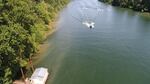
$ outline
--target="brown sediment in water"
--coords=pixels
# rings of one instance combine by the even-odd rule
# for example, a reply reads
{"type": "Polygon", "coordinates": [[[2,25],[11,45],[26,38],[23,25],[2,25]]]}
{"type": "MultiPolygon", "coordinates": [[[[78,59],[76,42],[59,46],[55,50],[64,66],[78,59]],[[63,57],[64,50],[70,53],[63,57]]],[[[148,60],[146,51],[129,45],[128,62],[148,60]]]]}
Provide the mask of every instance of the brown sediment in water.
{"type": "Polygon", "coordinates": [[[33,65],[35,65],[39,63],[40,61],[40,59],[41,61],[43,57],[44,59],[44,54],[47,50],[49,46],[50,48],[50,44],[46,42],[45,41],[48,37],[49,36],[51,35],[57,30],[56,27],[57,20],[54,21],[49,23],[48,27],[48,31],[45,32],[47,33],[45,33],[43,41],[44,41],[43,43],[39,44],[38,48],[38,52],[36,53],[35,54],[32,58],[33,59],[32,62],[33,60],[33,65]]]}
{"type": "Polygon", "coordinates": [[[139,15],[148,19],[150,19],[150,13],[146,12],[142,13],[139,13],[139,15]]]}
{"type": "Polygon", "coordinates": [[[57,17],[56,15],[54,20],[49,22],[48,28],[46,32],[45,30],[45,33],[43,37],[43,42],[39,44],[37,48],[39,50],[35,53],[34,53],[32,57],[31,56],[32,62],[31,63],[33,64],[28,64],[27,68],[28,70],[26,74],[28,76],[30,76],[32,74],[32,70],[29,70],[33,67],[32,66],[35,68],[37,68],[33,66],[37,65],[41,60],[44,60],[42,59],[46,56],[44,55],[46,51],[47,53],[47,51],[50,46],[50,45],[47,41],[46,43],[46,39],[49,38],[47,37],[53,34],[57,29],[56,27],[58,18],[58,15],[57,17]]]}
{"type": "Polygon", "coordinates": [[[56,25],[57,21],[55,20],[54,22],[50,22],[48,26],[48,30],[45,32],[44,36],[44,40],[50,35],[54,33],[56,30],[56,25]]]}
{"type": "Polygon", "coordinates": [[[54,19],[49,22],[48,29],[45,33],[43,37],[44,39],[43,38],[43,43],[39,44],[38,47],[38,52],[36,53],[35,54],[32,58],[33,58],[33,65],[35,65],[39,63],[40,61],[40,59],[41,61],[44,56],[44,54],[47,50],[49,46],[50,48],[50,44],[46,42],[45,42],[48,37],[49,36],[53,34],[53,32],[54,34],[56,30],[57,32],[57,30],[56,26],[59,18],[59,12],[57,12],[56,14],[55,12],[54,19]]]}
{"type": "Polygon", "coordinates": [[[47,50],[50,45],[47,43],[42,43],[44,44],[40,44],[38,49],[40,50],[32,57],[33,65],[35,65],[39,63],[42,59],[43,57],[44,59],[44,54],[47,50]],[[40,58],[40,59],[39,60],[39,58],[40,58]]]}
{"type": "Polygon", "coordinates": [[[32,73],[32,65],[35,69],[36,68],[35,65],[37,65],[40,61],[44,59],[45,56],[44,53],[47,52],[47,51],[50,46],[51,45],[47,42],[45,40],[49,37],[48,36],[52,35],[56,30],[56,22],[50,22],[48,26],[48,29],[45,33],[43,41],[44,41],[44,42],[40,44],[39,44],[37,48],[38,48],[38,52],[37,52],[31,57],[32,61],[31,63],[33,64],[28,64],[27,69],[28,69],[26,75],[28,77],[30,77],[32,73]]]}

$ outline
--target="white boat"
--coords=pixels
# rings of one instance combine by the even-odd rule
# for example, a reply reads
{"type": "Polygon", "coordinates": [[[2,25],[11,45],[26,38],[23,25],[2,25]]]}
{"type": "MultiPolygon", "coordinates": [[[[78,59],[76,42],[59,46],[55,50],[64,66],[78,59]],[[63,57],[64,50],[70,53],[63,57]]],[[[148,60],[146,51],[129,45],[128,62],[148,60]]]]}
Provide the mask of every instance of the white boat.
{"type": "Polygon", "coordinates": [[[82,24],[83,24],[90,28],[94,28],[95,27],[94,24],[96,23],[92,22],[84,21],[86,22],[82,22],[82,24]]]}
{"type": "Polygon", "coordinates": [[[35,69],[35,70],[32,75],[30,79],[30,84],[45,84],[49,74],[48,71],[48,69],[46,68],[40,67],[42,68],[39,68],[35,69]]]}

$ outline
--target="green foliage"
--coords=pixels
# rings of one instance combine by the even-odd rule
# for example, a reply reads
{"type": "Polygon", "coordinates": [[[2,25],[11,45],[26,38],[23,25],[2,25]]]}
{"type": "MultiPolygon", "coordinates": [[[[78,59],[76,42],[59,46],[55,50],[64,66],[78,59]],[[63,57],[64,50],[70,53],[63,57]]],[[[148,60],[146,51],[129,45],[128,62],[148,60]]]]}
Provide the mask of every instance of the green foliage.
{"type": "Polygon", "coordinates": [[[4,77],[2,80],[3,80],[3,84],[11,84],[12,83],[12,79],[11,81],[10,78],[12,73],[10,69],[11,68],[8,68],[4,70],[4,74],[5,72],[4,77]]]}
{"type": "Polygon", "coordinates": [[[49,0],[45,2],[44,0],[0,0],[0,68],[0,84],[10,84],[12,83],[12,79],[14,79],[21,67],[26,67],[28,63],[29,57],[33,55],[33,54],[37,52],[37,48],[38,44],[42,42],[45,33],[48,29],[48,26],[49,22],[53,21],[56,14],[68,1],[69,0],[49,0]]]}
{"type": "Polygon", "coordinates": [[[21,67],[23,67],[27,66],[28,63],[27,60],[24,59],[20,59],[20,63],[19,61],[21,67]]]}
{"type": "Polygon", "coordinates": [[[46,23],[44,24],[48,24],[50,20],[50,13],[48,11],[48,4],[43,1],[41,3],[37,3],[37,5],[35,7],[35,11],[38,16],[39,17],[46,23]]]}
{"type": "Polygon", "coordinates": [[[35,23],[32,27],[32,36],[34,39],[34,41],[42,43],[41,42],[43,41],[43,37],[45,32],[47,29],[48,28],[44,25],[44,21],[43,23],[35,23]]]}

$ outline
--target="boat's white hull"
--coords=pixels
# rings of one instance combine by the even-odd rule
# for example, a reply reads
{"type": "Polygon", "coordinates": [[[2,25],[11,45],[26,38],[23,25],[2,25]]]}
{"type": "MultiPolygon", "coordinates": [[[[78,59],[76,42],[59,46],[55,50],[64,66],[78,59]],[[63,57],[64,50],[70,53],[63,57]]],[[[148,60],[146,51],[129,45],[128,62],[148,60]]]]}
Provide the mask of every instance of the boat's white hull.
{"type": "Polygon", "coordinates": [[[96,23],[92,22],[82,22],[82,24],[83,24],[90,28],[94,28],[95,27],[94,24],[96,23]]]}

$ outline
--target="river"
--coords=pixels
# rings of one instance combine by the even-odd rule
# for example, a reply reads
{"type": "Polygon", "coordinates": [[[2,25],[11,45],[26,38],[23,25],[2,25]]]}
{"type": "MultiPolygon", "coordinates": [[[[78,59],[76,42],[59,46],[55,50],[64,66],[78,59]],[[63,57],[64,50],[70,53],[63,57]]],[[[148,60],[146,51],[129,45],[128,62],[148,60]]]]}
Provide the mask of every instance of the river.
{"type": "MultiPolygon", "coordinates": [[[[121,8],[113,7],[109,5],[101,3],[95,0],[73,0],[61,11],[59,19],[57,23],[57,31],[52,35],[44,42],[49,44],[47,51],[40,57],[38,63],[36,67],[46,67],[49,69],[49,73],[52,69],[52,72],[48,79],[47,84],[150,84],[150,20],[147,19],[138,15],[139,14],[130,10],[121,8]],[[95,29],[90,29],[88,28],[75,18],[81,19],[85,17],[82,14],[81,7],[85,6],[90,7],[96,6],[97,3],[102,10],[98,15],[95,20],[95,29]],[[76,18],[72,17],[75,16],[76,18]]],[[[97,12],[88,12],[88,16],[91,17],[97,12]]],[[[87,11],[83,12],[86,13],[87,11]]]]}

